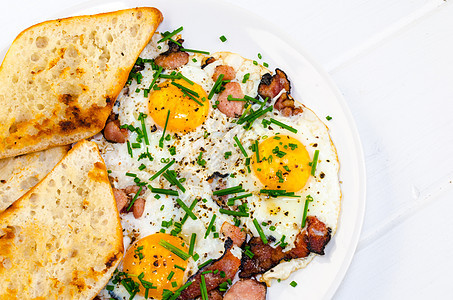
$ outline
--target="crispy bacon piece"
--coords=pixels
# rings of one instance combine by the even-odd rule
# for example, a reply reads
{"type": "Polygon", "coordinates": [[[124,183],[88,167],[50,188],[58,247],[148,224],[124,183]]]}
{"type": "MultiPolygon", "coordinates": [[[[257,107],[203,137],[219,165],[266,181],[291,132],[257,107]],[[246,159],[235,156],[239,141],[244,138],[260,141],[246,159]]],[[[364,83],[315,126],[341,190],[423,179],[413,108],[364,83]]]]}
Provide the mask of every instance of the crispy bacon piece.
{"type": "Polygon", "coordinates": [[[208,65],[215,61],[215,58],[214,57],[210,57],[208,58],[202,63],[201,68],[202,69],[203,69],[208,65]]]}
{"type": "Polygon", "coordinates": [[[266,296],[267,288],[265,284],[259,282],[254,279],[241,279],[234,284],[226,293],[223,298],[225,300],[240,300],[244,299],[251,300],[265,300],[266,296]]]}
{"type": "Polygon", "coordinates": [[[331,238],[331,229],[329,228],[315,216],[308,216],[306,220],[307,224],[305,229],[298,234],[295,241],[295,247],[287,252],[283,252],[283,249],[279,245],[275,248],[263,243],[260,237],[254,237],[249,241],[250,251],[254,253],[253,258],[249,258],[246,254],[242,257],[241,266],[241,272],[238,277],[247,278],[253,275],[264,273],[278,264],[283,259],[288,260],[296,258],[302,258],[308,256],[312,252],[322,255],[324,255],[324,249],[331,238]]]}
{"type": "Polygon", "coordinates": [[[303,109],[299,107],[295,107],[295,102],[293,98],[291,97],[289,93],[283,93],[277,100],[274,104],[274,108],[280,111],[283,115],[288,117],[289,116],[296,115],[303,112],[303,109]]]}
{"type": "Polygon", "coordinates": [[[282,112],[283,116],[290,116],[298,114],[302,112],[302,108],[296,108],[294,100],[290,95],[290,83],[285,73],[281,69],[276,69],[276,73],[272,76],[268,73],[263,75],[260,83],[258,89],[258,94],[264,99],[269,98],[269,100],[275,97],[285,88],[286,93],[281,94],[274,104],[274,108],[282,112]]]}
{"type": "Polygon", "coordinates": [[[273,76],[268,73],[263,75],[260,83],[258,87],[258,94],[264,99],[269,98],[269,101],[275,97],[279,94],[282,89],[285,89],[289,94],[290,90],[290,83],[285,73],[281,70],[277,68],[275,71],[276,72],[273,76]]]}
{"type": "Polygon", "coordinates": [[[233,67],[225,65],[217,65],[215,69],[212,78],[215,82],[217,80],[220,74],[222,74],[224,75],[223,80],[231,80],[235,79],[236,75],[236,72],[233,67]]]}
{"type": "Polygon", "coordinates": [[[204,274],[207,290],[209,292],[214,289],[218,287],[221,283],[225,282],[229,279],[232,281],[241,264],[241,261],[231,253],[230,249],[232,244],[230,240],[226,244],[226,250],[223,256],[219,259],[207,267],[199,271],[190,279],[193,283],[189,287],[182,291],[179,299],[185,300],[189,299],[193,299],[201,295],[200,289],[201,277],[201,273],[205,271],[211,271],[220,270],[214,274],[214,272],[204,274]],[[225,277],[222,278],[221,271],[225,272],[225,277]]]}
{"type": "Polygon", "coordinates": [[[103,131],[104,138],[108,141],[118,143],[124,143],[126,142],[128,137],[128,133],[127,129],[121,129],[119,120],[116,120],[112,121],[108,121],[103,131]]]}
{"type": "Polygon", "coordinates": [[[120,213],[125,207],[128,202],[128,197],[126,193],[123,190],[119,189],[113,188],[113,193],[117,204],[117,208],[120,213]]]}
{"type": "Polygon", "coordinates": [[[245,255],[242,256],[241,265],[241,272],[238,276],[242,278],[247,278],[253,275],[263,273],[277,265],[285,256],[280,245],[274,248],[267,244],[263,243],[260,237],[254,237],[249,241],[248,246],[250,246],[250,251],[254,253],[253,259],[245,255]]]}
{"type": "Polygon", "coordinates": [[[208,292],[208,299],[211,300],[222,300],[223,298],[222,294],[219,290],[215,289],[208,292]]]}
{"type": "Polygon", "coordinates": [[[308,238],[307,247],[309,251],[322,255],[325,255],[324,251],[325,247],[331,238],[331,234],[332,230],[329,228],[322,222],[313,216],[308,216],[306,220],[307,222],[307,226],[308,238]]]}
{"type": "MultiPolygon", "coordinates": [[[[168,43],[169,49],[161,54],[155,58],[155,64],[165,69],[175,69],[184,65],[188,63],[189,57],[189,53],[181,51],[181,47],[175,43],[171,42],[168,43]]],[[[184,40],[180,39],[176,42],[182,44],[184,40]]]]}
{"type": "Polygon", "coordinates": [[[137,219],[141,217],[143,214],[145,206],[146,200],[142,198],[137,198],[132,207],[134,217],[137,219]]]}
{"type": "Polygon", "coordinates": [[[241,247],[244,242],[245,242],[246,238],[246,232],[240,228],[227,222],[224,222],[221,227],[220,232],[221,233],[226,237],[230,238],[233,242],[233,244],[239,247],[241,247]]]}
{"type": "Polygon", "coordinates": [[[219,103],[217,107],[220,111],[229,117],[233,117],[240,116],[242,113],[244,105],[244,101],[229,101],[228,98],[229,95],[234,98],[243,98],[244,96],[240,84],[237,82],[229,82],[224,85],[225,89],[219,95],[218,99],[219,103]]]}

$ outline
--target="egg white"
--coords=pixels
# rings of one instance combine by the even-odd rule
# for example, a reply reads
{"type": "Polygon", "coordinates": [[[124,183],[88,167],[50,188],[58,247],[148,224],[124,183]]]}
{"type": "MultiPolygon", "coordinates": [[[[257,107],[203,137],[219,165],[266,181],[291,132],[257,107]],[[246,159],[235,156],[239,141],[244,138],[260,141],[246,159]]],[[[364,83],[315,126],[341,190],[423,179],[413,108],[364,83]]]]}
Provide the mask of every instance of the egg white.
{"type": "MultiPolygon", "coordinates": [[[[200,199],[193,211],[197,219],[188,218],[182,229],[181,236],[189,243],[192,232],[197,234],[195,250],[201,258],[196,262],[190,259],[189,267],[186,271],[186,277],[196,272],[198,265],[210,259],[215,259],[221,256],[224,250],[224,237],[215,238],[213,233],[203,237],[214,214],[216,218],[214,225],[217,233],[224,222],[234,223],[234,217],[219,212],[220,207],[212,197],[212,186],[206,179],[215,172],[235,175],[227,178],[228,187],[242,184],[244,189],[254,195],[241,200],[248,202],[250,218],[240,218],[243,225],[252,236],[260,236],[252,222],[255,218],[260,224],[266,222],[269,226],[262,226],[264,234],[275,237],[277,243],[285,235],[287,244],[286,251],[294,247],[294,240],[300,230],[306,195],[311,195],[315,200],[309,204],[308,214],[316,216],[335,232],[340,206],[341,195],[338,178],[339,165],[335,148],[330,139],[327,128],[312,111],[303,106],[303,114],[290,117],[286,117],[276,110],[256,120],[251,129],[247,130],[235,123],[218,110],[211,107],[208,118],[197,130],[183,134],[170,133],[171,141],[165,141],[163,149],[158,146],[163,130],[148,116],[145,120],[149,141],[148,147],[141,142],[140,148],[132,149],[133,157],[129,156],[127,144],[113,144],[106,141],[101,134],[92,139],[98,143],[115,188],[123,188],[134,184],[134,178],[125,176],[126,172],[135,173],[142,181],[146,181],[166,164],[172,158],[177,162],[170,168],[178,173],[178,178],[185,178],[183,185],[186,189],[185,193],[179,192],[179,198],[189,207],[194,199],[200,199]],[[261,141],[276,134],[289,135],[303,143],[312,158],[315,150],[319,150],[319,158],[315,176],[311,176],[304,188],[295,194],[301,198],[269,198],[258,193],[263,186],[255,175],[245,167],[245,158],[235,143],[233,137],[237,136],[251,158],[255,155],[250,149],[252,144],[257,140],[261,141]],[[261,120],[270,116],[298,130],[296,134],[277,126],[263,127],[261,120]],[[140,154],[146,151],[146,147],[153,158],[152,162],[148,159],[137,160],[140,154]],[[202,158],[206,160],[206,165],[202,167],[196,163],[197,157],[203,151],[202,158]],[[176,155],[171,155],[168,149],[172,146],[176,146],[176,155]],[[233,154],[226,160],[224,156],[228,150],[233,154]],[[146,164],[146,169],[139,170],[140,164],[146,164]],[[158,130],[151,132],[153,127],[158,130]]],[[[249,96],[256,97],[261,76],[269,71],[264,67],[233,53],[222,52],[210,55],[217,59],[202,69],[204,55],[196,54],[191,56],[188,64],[176,70],[199,85],[209,94],[214,84],[212,76],[217,65],[225,64],[233,67],[237,74],[235,81],[239,82],[244,93],[249,96]],[[250,74],[249,80],[243,84],[242,79],[246,72],[250,74]]],[[[147,189],[143,197],[146,201],[145,210],[141,218],[135,219],[131,213],[121,215],[125,250],[134,241],[162,230],[162,221],[180,221],[186,212],[175,204],[176,197],[163,195],[156,199],[156,195],[147,189]]],[[[154,72],[147,63],[142,73],[143,79],[139,85],[135,80],[118,97],[119,106],[115,106],[114,110],[121,124],[128,124],[142,128],[138,118],[140,113],[148,114],[148,98],[144,97],[143,89],[149,88],[154,72]]],[[[292,272],[304,266],[312,259],[313,255],[308,257],[285,262],[264,274],[263,280],[269,282],[273,278],[285,279],[292,272]]],[[[154,58],[169,47],[164,44],[158,49],[157,34],[139,57],[146,58],[154,58]]],[[[161,176],[149,183],[154,187],[175,189],[161,176]]],[[[116,295],[128,295],[123,288],[117,286],[114,291],[116,295]]],[[[135,141],[138,134],[130,133],[129,141],[135,141]]],[[[211,99],[211,106],[217,100],[218,94],[211,99]]],[[[167,234],[171,229],[165,228],[167,234]]]]}

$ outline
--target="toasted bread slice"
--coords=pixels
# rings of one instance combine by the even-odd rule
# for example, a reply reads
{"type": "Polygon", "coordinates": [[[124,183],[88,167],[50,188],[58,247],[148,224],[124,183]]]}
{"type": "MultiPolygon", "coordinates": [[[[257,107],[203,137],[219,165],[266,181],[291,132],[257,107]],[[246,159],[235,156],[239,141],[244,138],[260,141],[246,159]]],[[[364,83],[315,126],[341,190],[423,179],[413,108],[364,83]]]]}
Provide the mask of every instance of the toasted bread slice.
{"type": "Polygon", "coordinates": [[[68,146],[60,146],[37,152],[15,157],[0,159],[0,213],[23,195],[40,181],[46,175],[50,172],[53,168],[63,157],[68,151],[70,147],[68,146]]]}
{"type": "Polygon", "coordinates": [[[104,162],[95,143],[84,140],[76,144],[45,178],[22,197],[0,214],[0,299],[92,299],[106,284],[122,258],[123,250],[122,230],[116,204],[104,162]]]}
{"type": "Polygon", "coordinates": [[[140,53],[149,41],[162,19],[160,11],[154,8],[142,7],[95,15],[74,17],[44,22],[33,26],[20,33],[9,49],[0,68],[0,158],[9,157],[44,149],[57,145],[66,145],[91,136],[102,130],[109,115],[116,98],[127,80],[129,73],[140,53]]]}

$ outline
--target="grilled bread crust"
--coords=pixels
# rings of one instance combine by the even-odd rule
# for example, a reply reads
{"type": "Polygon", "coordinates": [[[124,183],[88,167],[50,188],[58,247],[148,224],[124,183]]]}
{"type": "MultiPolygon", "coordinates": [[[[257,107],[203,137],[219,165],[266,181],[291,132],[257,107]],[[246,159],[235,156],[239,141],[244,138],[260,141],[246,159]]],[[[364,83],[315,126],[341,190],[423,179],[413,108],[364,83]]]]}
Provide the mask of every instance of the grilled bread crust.
{"type": "Polygon", "coordinates": [[[0,299],[93,299],[107,283],[122,258],[123,252],[122,230],[115,200],[104,162],[95,143],[83,140],[76,144],[43,180],[0,214],[0,299]]]}
{"type": "Polygon", "coordinates": [[[57,145],[66,145],[91,136],[102,130],[109,115],[116,98],[127,80],[129,73],[140,53],[149,41],[162,19],[162,15],[158,9],[147,7],[135,8],[87,16],[80,16],[43,22],[27,29],[18,35],[9,49],[0,68],[0,158],[9,157],[45,149],[57,145]]]}

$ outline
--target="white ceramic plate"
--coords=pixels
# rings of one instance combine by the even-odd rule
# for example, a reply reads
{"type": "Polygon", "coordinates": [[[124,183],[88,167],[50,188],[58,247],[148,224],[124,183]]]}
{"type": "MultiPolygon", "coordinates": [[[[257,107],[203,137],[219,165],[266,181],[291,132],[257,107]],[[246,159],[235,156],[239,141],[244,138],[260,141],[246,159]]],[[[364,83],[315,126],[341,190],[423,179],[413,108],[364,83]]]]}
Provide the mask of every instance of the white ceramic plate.
{"type": "MultiPolygon", "coordinates": [[[[184,25],[183,35],[186,47],[214,52],[219,51],[229,51],[238,53],[245,57],[258,60],[257,54],[262,53],[263,61],[268,63],[271,70],[279,67],[287,73],[292,83],[292,95],[314,111],[323,121],[328,114],[334,118],[327,122],[333,141],[337,148],[341,166],[340,177],[343,196],[341,213],[337,233],[327,247],[325,256],[318,256],[306,268],[295,273],[286,281],[279,283],[275,282],[269,290],[268,299],[330,299],[340,284],[352,259],[358,240],[363,220],[365,205],[365,168],[360,140],[353,120],[344,100],[326,73],[321,70],[308,56],[304,51],[274,25],[250,12],[220,1],[194,0],[160,0],[150,1],[128,0],[119,1],[97,0],[84,3],[60,12],[56,9],[45,16],[40,15],[39,19],[43,20],[74,15],[102,12],[138,6],[155,6],[163,12],[164,20],[158,30],[172,30],[184,25]],[[299,284],[294,289],[289,284],[293,279],[299,284]],[[227,38],[227,42],[223,43],[218,38],[224,34],[227,38]]],[[[5,54],[10,41],[2,41],[5,48],[1,54],[5,54]]],[[[18,28],[9,28],[13,32],[18,32],[18,28]]]]}

